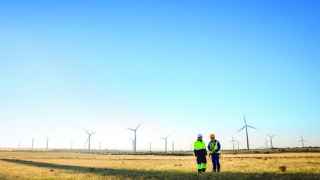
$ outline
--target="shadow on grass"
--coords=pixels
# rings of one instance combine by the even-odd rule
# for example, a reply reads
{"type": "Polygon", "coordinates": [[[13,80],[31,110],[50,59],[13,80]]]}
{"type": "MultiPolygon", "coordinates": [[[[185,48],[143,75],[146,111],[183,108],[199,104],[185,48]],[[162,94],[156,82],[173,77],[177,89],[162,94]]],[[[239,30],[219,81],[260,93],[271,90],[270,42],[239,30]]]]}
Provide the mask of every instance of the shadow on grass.
{"type": "Polygon", "coordinates": [[[200,176],[195,173],[182,172],[176,171],[149,171],[145,170],[123,169],[104,168],[88,167],[72,165],[68,165],[49,163],[32,161],[15,159],[0,159],[1,160],[7,162],[43,168],[53,169],[57,169],[75,172],[76,173],[91,173],[102,176],[116,176],[125,179],[129,178],[136,179],[182,179],[186,180],[191,179],[219,179],[223,180],[246,179],[263,179],[267,180],[272,179],[313,179],[320,180],[320,174],[316,173],[252,173],[230,172],[224,172],[217,174],[210,173],[206,173],[200,176]]]}

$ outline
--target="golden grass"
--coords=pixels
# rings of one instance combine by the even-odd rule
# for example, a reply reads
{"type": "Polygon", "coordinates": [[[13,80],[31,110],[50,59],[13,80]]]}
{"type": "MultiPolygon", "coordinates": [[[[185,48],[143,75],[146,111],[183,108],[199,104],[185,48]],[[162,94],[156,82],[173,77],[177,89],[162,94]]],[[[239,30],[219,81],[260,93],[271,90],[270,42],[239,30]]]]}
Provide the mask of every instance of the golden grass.
{"type": "MultiPolygon", "coordinates": [[[[183,177],[185,179],[193,179],[198,177],[195,174],[195,168],[194,157],[190,156],[164,156],[142,155],[103,155],[54,152],[0,152],[0,179],[179,179],[183,177]],[[16,161],[10,161],[12,159],[16,161]]],[[[223,173],[220,175],[214,175],[215,178],[228,179],[236,178],[241,179],[253,178],[260,179],[267,179],[277,177],[284,179],[294,177],[305,179],[320,179],[320,153],[284,153],[280,154],[254,154],[232,155],[230,154],[222,155],[221,160],[223,173]],[[281,172],[281,166],[286,166],[286,173],[281,172]]],[[[205,179],[213,177],[208,173],[201,177],[205,179]]],[[[209,172],[211,168],[211,163],[209,163],[209,172]]]]}

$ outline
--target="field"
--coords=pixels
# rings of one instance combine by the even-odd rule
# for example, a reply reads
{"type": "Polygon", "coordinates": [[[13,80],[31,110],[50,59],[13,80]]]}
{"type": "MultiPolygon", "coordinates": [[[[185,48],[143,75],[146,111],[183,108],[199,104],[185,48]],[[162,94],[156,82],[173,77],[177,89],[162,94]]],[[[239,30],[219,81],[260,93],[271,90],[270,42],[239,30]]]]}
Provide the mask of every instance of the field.
{"type": "Polygon", "coordinates": [[[222,155],[222,173],[218,174],[214,174],[210,173],[211,165],[209,162],[209,172],[198,177],[195,169],[194,158],[191,156],[135,155],[103,155],[65,152],[28,152],[0,151],[0,179],[15,179],[13,180],[25,179],[90,179],[94,180],[99,179],[320,179],[320,153],[288,153],[266,154],[238,154],[240,155],[226,154],[222,155]],[[282,172],[280,166],[286,166],[286,171],[282,172]]]}

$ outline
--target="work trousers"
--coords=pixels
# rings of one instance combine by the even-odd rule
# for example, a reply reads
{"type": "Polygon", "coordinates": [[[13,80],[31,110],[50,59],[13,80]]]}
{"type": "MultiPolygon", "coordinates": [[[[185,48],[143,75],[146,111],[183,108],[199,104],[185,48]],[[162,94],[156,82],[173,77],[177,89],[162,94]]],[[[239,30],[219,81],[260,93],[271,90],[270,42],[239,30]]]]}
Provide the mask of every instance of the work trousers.
{"type": "Polygon", "coordinates": [[[198,173],[204,172],[206,171],[207,163],[206,156],[197,156],[197,167],[198,173]]]}
{"type": "Polygon", "coordinates": [[[220,162],[219,158],[220,154],[215,153],[211,155],[211,157],[213,168],[213,172],[220,172],[220,162]]]}

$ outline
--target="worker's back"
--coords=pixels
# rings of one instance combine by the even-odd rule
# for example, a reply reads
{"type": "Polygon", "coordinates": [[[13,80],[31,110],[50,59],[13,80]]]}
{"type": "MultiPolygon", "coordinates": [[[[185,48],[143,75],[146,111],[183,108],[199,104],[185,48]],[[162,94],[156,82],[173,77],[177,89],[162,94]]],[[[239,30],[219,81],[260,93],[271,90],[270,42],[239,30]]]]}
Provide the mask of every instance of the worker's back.
{"type": "Polygon", "coordinates": [[[206,150],[206,146],[203,140],[198,140],[194,142],[194,152],[196,156],[206,156],[207,152],[206,150]]]}
{"type": "Polygon", "coordinates": [[[206,168],[206,164],[207,162],[206,157],[207,153],[206,146],[203,140],[201,135],[198,135],[198,139],[194,142],[194,154],[196,157],[198,173],[200,173],[205,172],[206,168]]]}

